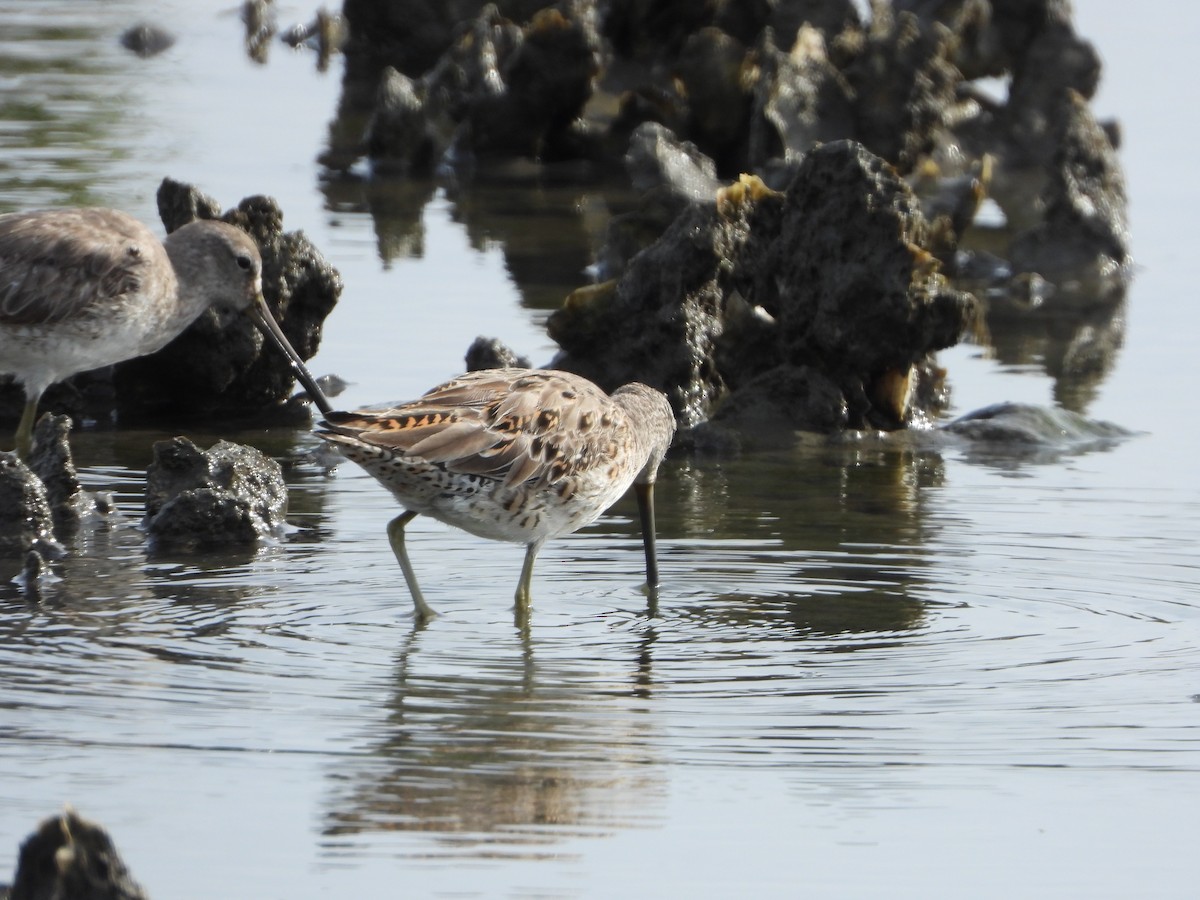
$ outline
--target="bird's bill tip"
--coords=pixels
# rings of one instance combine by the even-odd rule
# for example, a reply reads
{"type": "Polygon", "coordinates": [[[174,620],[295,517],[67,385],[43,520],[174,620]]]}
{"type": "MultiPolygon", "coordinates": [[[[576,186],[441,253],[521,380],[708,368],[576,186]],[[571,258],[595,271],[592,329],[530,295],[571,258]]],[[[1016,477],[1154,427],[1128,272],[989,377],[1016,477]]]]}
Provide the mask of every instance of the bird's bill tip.
{"type": "Polygon", "coordinates": [[[277,347],[288,359],[296,377],[313,402],[322,413],[330,412],[332,407],[314,378],[308,370],[303,359],[290,343],[267,306],[260,291],[246,313],[267,339],[277,347]]]}

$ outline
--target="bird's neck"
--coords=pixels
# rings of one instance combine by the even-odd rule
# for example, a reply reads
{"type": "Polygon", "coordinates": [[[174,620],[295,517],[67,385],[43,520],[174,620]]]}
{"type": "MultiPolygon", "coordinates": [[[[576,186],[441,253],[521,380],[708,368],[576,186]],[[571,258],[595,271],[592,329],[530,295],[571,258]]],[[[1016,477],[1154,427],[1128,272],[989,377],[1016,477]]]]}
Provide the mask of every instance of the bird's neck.
{"type": "Polygon", "coordinates": [[[172,292],[176,299],[171,315],[181,330],[201,315],[212,303],[212,299],[202,288],[206,282],[202,270],[205,260],[193,253],[184,253],[181,247],[181,241],[176,238],[180,232],[176,231],[166,237],[163,244],[170,262],[174,280],[172,292]]]}

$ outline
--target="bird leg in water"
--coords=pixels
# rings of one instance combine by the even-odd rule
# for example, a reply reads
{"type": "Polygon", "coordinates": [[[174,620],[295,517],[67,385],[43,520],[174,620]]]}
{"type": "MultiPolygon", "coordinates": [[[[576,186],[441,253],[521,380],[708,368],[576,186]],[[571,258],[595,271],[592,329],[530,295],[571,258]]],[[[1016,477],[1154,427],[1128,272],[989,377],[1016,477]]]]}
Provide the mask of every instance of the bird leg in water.
{"type": "Polygon", "coordinates": [[[531,604],[531,585],[534,562],[542,544],[542,541],[534,541],[527,545],[522,569],[515,596],[515,603],[518,613],[528,612],[531,604]]]}
{"type": "Polygon", "coordinates": [[[652,592],[659,586],[659,578],[656,554],[656,537],[655,516],[653,496],[653,482],[646,483],[635,483],[634,488],[638,504],[646,561],[647,586],[652,592]]]}
{"type": "Polygon", "coordinates": [[[390,545],[403,573],[414,602],[415,614],[418,621],[428,621],[436,616],[436,612],[426,603],[417,581],[415,573],[407,554],[404,539],[404,528],[418,513],[406,511],[389,522],[387,529],[390,545]]]}

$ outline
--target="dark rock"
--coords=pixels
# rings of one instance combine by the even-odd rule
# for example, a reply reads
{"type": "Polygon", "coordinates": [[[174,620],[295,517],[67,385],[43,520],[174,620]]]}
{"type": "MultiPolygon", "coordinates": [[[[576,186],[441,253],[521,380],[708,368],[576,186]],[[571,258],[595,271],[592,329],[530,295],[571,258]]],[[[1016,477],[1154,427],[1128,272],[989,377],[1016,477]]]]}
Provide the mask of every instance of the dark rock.
{"type": "MultiPolygon", "coordinates": [[[[968,265],[968,259],[959,255],[962,236],[970,229],[983,202],[987,197],[992,175],[993,158],[985,154],[982,158],[974,162],[958,175],[944,176],[936,164],[930,163],[910,175],[909,183],[920,200],[923,214],[930,225],[929,248],[945,266],[948,276],[957,277],[961,269],[968,265]]],[[[971,260],[970,264],[983,266],[984,260],[971,260]]]]}
{"type": "Polygon", "coordinates": [[[46,819],[21,845],[14,882],[6,895],[13,900],[145,900],[146,894],[133,879],[110,837],[101,826],[83,819],[69,808],[62,814],[46,819]]]}
{"type": "Polygon", "coordinates": [[[422,94],[423,90],[408,77],[389,66],[383,72],[374,109],[369,120],[364,138],[368,155],[377,174],[407,174],[428,173],[436,161],[434,139],[429,132],[422,94]]]}
{"type": "Polygon", "coordinates": [[[279,534],[285,524],[287,493],[279,465],[256,449],[221,440],[207,451],[203,451],[187,438],[177,437],[154,445],[154,460],[147,472],[146,527],[151,539],[158,548],[186,549],[227,545],[252,545],[279,534]]]}
{"type": "Polygon", "coordinates": [[[270,42],[277,30],[277,22],[271,0],[244,0],[241,9],[241,15],[245,30],[245,46],[248,57],[252,60],[261,64],[266,63],[269,52],[270,42]]]}
{"type": "Polygon", "coordinates": [[[993,8],[1011,63],[1012,82],[1009,98],[1009,109],[1025,114],[1053,107],[1064,91],[1071,90],[1090,100],[1099,87],[1102,65],[1099,55],[1092,44],[1078,35],[1071,20],[1070,5],[1064,0],[1036,0],[1028,5],[1034,8],[1022,19],[1015,18],[1003,3],[994,3],[993,8]]]}
{"type": "Polygon", "coordinates": [[[307,23],[295,25],[285,31],[281,36],[283,42],[294,49],[307,45],[318,52],[318,71],[325,71],[332,56],[343,48],[348,37],[348,28],[344,16],[322,8],[317,11],[315,19],[307,23]]]}
{"type": "Polygon", "coordinates": [[[173,46],[176,41],[175,36],[168,31],[157,26],[147,23],[140,23],[131,27],[121,34],[120,41],[121,45],[142,58],[148,58],[159,54],[173,46]]]}
{"type": "MultiPolygon", "coordinates": [[[[678,94],[666,103],[667,113],[649,112],[650,117],[674,128],[682,139],[693,142],[716,162],[718,171],[727,178],[749,171],[766,177],[782,163],[793,162],[819,142],[855,138],[906,172],[933,148],[954,104],[962,76],[949,60],[958,37],[940,22],[925,26],[911,13],[894,15],[885,4],[876,4],[870,27],[858,27],[856,15],[836,17],[846,33],[833,32],[836,53],[831,54],[826,36],[810,23],[794,19],[777,31],[764,16],[741,15],[739,28],[730,16],[716,16],[712,24],[694,29],[671,58],[678,94]]],[[[631,96],[652,96],[643,86],[631,96]]],[[[771,182],[782,188],[784,177],[771,182]]]]}
{"type": "Polygon", "coordinates": [[[184,225],[196,220],[221,218],[221,207],[218,201],[192,186],[166,178],[160,185],[156,196],[158,212],[167,233],[172,233],[184,225]]]}
{"type": "Polygon", "coordinates": [[[68,438],[72,425],[70,416],[55,416],[48,413],[41,416],[34,429],[34,442],[29,462],[30,468],[44,484],[57,534],[64,537],[73,535],[85,519],[98,511],[95,499],[82,488],[69,446],[68,438]]]}
{"type": "MultiPolygon", "coordinates": [[[[242,414],[279,421],[305,421],[309,414],[305,404],[290,399],[295,380],[288,360],[273,347],[265,347],[261,333],[244,316],[225,323],[215,310],[210,310],[158,353],[120,363],[113,369],[119,412],[125,422],[155,418],[177,420],[242,414]]],[[[267,304],[293,347],[304,358],[312,358],[319,346],[322,324],[341,294],[341,277],[302,232],[283,232],[283,214],[273,199],[259,196],[244,199],[236,208],[218,216],[219,205],[196,189],[165,178],[159,190],[159,210],[169,231],[197,218],[219,218],[243,228],[256,240],[263,258],[263,291],[267,304]]]]}
{"type": "Polygon", "coordinates": [[[939,23],[923,28],[916,16],[905,12],[893,13],[888,5],[876,2],[872,7],[874,17],[851,60],[841,70],[855,98],[853,107],[854,131],[851,136],[904,172],[912,171],[923,154],[930,152],[953,104],[962,76],[950,61],[957,43],[953,32],[939,23]]]}
{"type": "Polygon", "coordinates": [[[839,385],[827,374],[813,366],[785,364],[777,366],[751,378],[739,387],[720,408],[710,425],[734,429],[742,435],[752,436],[754,446],[788,445],[792,442],[796,431],[836,432],[847,428],[850,418],[847,401],[839,385]]]}
{"type": "Polygon", "coordinates": [[[990,193],[1005,213],[1009,225],[1018,231],[1034,227],[1043,220],[1045,187],[1074,113],[1067,98],[1074,93],[1085,99],[1093,96],[1100,79],[1101,61],[1092,45],[1075,34],[1068,4],[1060,0],[1023,0],[1019,3],[989,5],[989,44],[995,57],[988,74],[1010,76],[1008,96],[998,105],[981,100],[982,112],[955,129],[956,137],[976,156],[988,153],[995,158],[995,175],[990,193]]]}
{"type": "Polygon", "coordinates": [[[496,6],[490,3],[426,76],[426,101],[433,127],[449,135],[448,160],[456,166],[499,157],[554,158],[571,139],[571,130],[592,92],[592,83],[598,71],[598,39],[585,12],[574,13],[571,4],[539,10],[523,28],[502,16],[496,6]]]}
{"type": "Polygon", "coordinates": [[[648,122],[637,127],[631,136],[624,162],[634,190],[640,194],[661,190],[676,200],[676,212],[688,203],[697,201],[712,202],[723,183],[718,179],[715,163],[691,142],[681,141],[666,127],[656,122],[648,122]]]}
{"type": "Polygon", "coordinates": [[[0,558],[20,558],[33,551],[56,557],[62,557],[64,550],[55,537],[52,509],[43,482],[13,453],[0,453],[0,558]]]}
{"type": "Polygon", "coordinates": [[[668,392],[682,428],[703,422],[725,390],[725,382],[714,364],[715,341],[722,329],[722,307],[729,288],[729,261],[736,260],[750,239],[750,215],[748,211],[730,218],[718,214],[714,204],[688,206],[659,240],[634,257],[619,280],[575,291],[548,321],[548,331],[563,349],[551,366],[577,372],[608,390],[637,379],[668,392]]]}
{"type": "Polygon", "coordinates": [[[1009,255],[1017,272],[1036,272],[1056,283],[1085,278],[1101,298],[1109,293],[1104,284],[1122,284],[1130,261],[1126,195],[1123,175],[1116,152],[1081,95],[1070,91],[1064,98],[1057,120],[1063,123],[1062,136],[1052,164],[1047,170],[1044,217],[1038,224],[1014,237],[1009,255]]]}
{"type": "Polygon", "coordinates": [[[733,173],[748,170],[744,138],[748,130],[752,101],[742,70],[747,51],[742,42],[711,25],[688,36],[674,65],[676,76],[681,82],[686,105],[685,135],[715,161],[720,172],[733,173]]]}
{"type": "Polygon", "coordinates": [[[601,280],[616,277],[623,271],[631,258],[658,239],[687,205],[695,203],[712,203],[722,185],[716,174],[716,164],[692,143],[680,141],[666,126],[656,122],[645,122],[637,127],[631,135],[625,165],[639,199],[636,209],[612,216],[606,227],[605,240],[596,258],[596,270],[601,280]]]}
{"type": "MultiPolygon", "coordinates": [[[[421,2],[386,4],[346,3],[345,12],[352,35],[345,48],[347,63],[343,116],[367,109],[370,120],[363,146],[381,174],[402,172],[427,173],[432,165],[443,161],[461,170],[477,163],[512,157],[543,160],[579,156],[579,141],[586,141],[578,122],[599,68],[599,40],[591,0],[563,0],[556,5],[512,1],[499,3],[462,2],[433,5],[421,2]],[[368,78],[372,97],[366,102],[368,78]]],[[[347,148],[331,148],[326,161],[342,160],[347,148]]]]}
{"type": "MultiPolygon", "coordinates": [[[[1115,147],[1116,127],[1096,122],[1086,104],[1100,80],[1100,58],[1074,31],[1068,0],[905,0],[872,2],[865,25],[852,2],[564,0],[537,13],[518,4],[384,4],[371,21],[395,17],[379,34],[377,62],[408,74],[423,119],[402,133],[433,136],[433,156],[460,165],[474,161],[538,161],[543,178],[551,161],[582,159],[578,172],[605,173],[622,156],[636,199],[618,198],[601,247],[590,260],[602,282],[575,291],[548,324],[563,350],[556,362],[610,387],[635,378],[668,389],[686,430],[715,417],[719,423],[778,421],[787,429],[892,428],[922,419],[945,401],[945,380],[930,354],[954,341],[980,310],[965,288],[1003,299],[1025,292],[1047,312],[1007,316],[1012,327],[1072,334],[1060,311],[1090,323],[1094,309],[1122,298],[1129,271],[1126,199],[1115,147]],[[393,56],[387,42],[436,20],[424,53],[393,56]],[[976,217],[988,197],[1004,212],[1005,228],[977,226],[976,217]],[[1003,99],[970,80],[985,77],[1008,83],[1003,99]],[[878,159],[844,154],[850,140],[878,159]]],[[[1078,400],[1120,342],[1111,330],[1091,342],[1085,325],[1067,339],[1060,389],[1078,400]]],[[[447,194],[469,222],[471,180],[461,173],[447,194]]],[[[714,427],[683,439],[728,446],[714,427]]],[[[989,307],[990,327],[1009,314],[1002,300],[989,307]]],[[[356,15],[368,16],[365,2],[352,2],[356,15]]]]}
{"type": "MultiPolygon", "coordinates": [[[[754,87],[747,139],[747,160],[756,170],[765,169],[776,158],[788,163],[797,161],[814,146],[823,142],[843,138],[854,133],[853,94],[850,84],[829,58],[822,32],[805,24],[796,34],[794,46],[787,52],[776,46],[774,33],[768,29],[762,34],[748,63],[759,73],[754,87]]],[[[770,186],[783,188],[784,183],[770,186]]]]}
{"type": "Polygon", "coordinates": [[[870,377],[891,369],[906,370],[930,352],[956,344],[970,318],[974,300],[948,286],[936,260],[925,249],[929,230],[915,195],[888,164],[857,145],[841,142],[822,146],[808,155],[788,193],[785,217],[777,247],[778,309],[785,357],[792,360],[821,360],[824,368],[845,372],[850,378],[870,377]]]}
{"type": "Polygon", "coordinates": [[[599,3],[602,32],[619,55],[632,59],[658,61],[674,59],[690,36],[706,27],[715,27],[746,44],[753,43],[765,28],[771,28],[782,42],[789,44],[805,22],[830,34],[860,22],[857,8],[851,0],[712,0],[700,4],[691,0],[606,0],[599,3]]]}
{"type": "Polygon", "coordinates": [[[461,34],[462,24],[476,19],[487,5],[495,6],[502,15],[517,22],[527,21],[533,14],[547,5],[546,0],[503,0],[490,4],[483,0],[396,0],[382,4],[376,0],[345,0],[343,7],[349,34],[344,50],[347,62],[346,80],[350,84],[374,85],[384,67],[390,65],[414,79],[430,70],[461,34]]]}
{"type": "Polygon", "coordinates": [[[948,287],[937,260],[922,247],[929,234],[917,200],[895,170],[856,143],[838,142],[819,146],[806,157],[786,195],[768,190],[758,179],[746,178],[719,192],[714,203],[687,206],[661,239],[633,258],[619,280],[576,291],[547,323],[563,350],[553,365],[580,373],[608,389],[637,378],[666,390],[684,429],[694,427],[713,416],[754,427],[769,418],[793,429],[897,428],[930,410],[917,404],[935,402],[939,392],[917,390],[935,377],[930,354],[957,341],[977,310],[974,298],[948,287]]]}
{"type": "Polygon", "coordinates": [[[532,368],[529,358],[519,356],[510,348],[497,339],[478,336],[467,351],[465,357],[466,371],[477,371],[498,368],[532,368]]]}
{"type": "Polygon", "coordinates": [[[1029,27],[1032,17],[1013,11],[1026,0],[1008,1],[995,10],[990,0],[892,0],[893,11],[913,14],[925,27],[937,23],[953,32],[957,39],[951,60],[966,79],[1008,76],[1013,64],[1013,53],[1021,51],[1022,41],[1014,34],[1014,27],[1029,27]],[[1004,41],[1016,39],[1012,47],[1005,47],[1004,41]]]}

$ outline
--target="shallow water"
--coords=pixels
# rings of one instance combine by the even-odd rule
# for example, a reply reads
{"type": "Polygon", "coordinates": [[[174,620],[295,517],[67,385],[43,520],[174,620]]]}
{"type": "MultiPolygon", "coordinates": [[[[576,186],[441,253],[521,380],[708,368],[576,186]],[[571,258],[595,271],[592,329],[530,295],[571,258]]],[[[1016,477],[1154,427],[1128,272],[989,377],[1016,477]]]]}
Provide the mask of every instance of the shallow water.
{"type": "MultiPolygon", "coordinates": [[[[944,354],[958,413],[1004,399],[1041,404],[1083,396],[1083,412],[1140,433],[1108,448],[1057,455],[978,454],[965,447],[806,446],[719,463],[671,461],[658,488],[664,586],[652,611],[639,587],[642,553],[629,500],[582,533],[548,545],[537,565],[530,629],[517,629],[510,608],[522,552],[417,519],[410,550],[438,619],[418,631],[383,529],[396,508],[370,478],[347,465],[328,475],[308,455],[316,442],[302,431],[221,434],[261,446],[286,464],[293,527],[280,542],[247,555],[150,557],[137,527],[152,432],[81,428],[71,441],[88,486],[115,492],[120,514],[80,538],[39,605],[0,581],[0,874],[37,821],[68,803],[108,827],[134,873],[155,897],[455,896],[1192,897],[1194,845],[1200,818],[1200,506],[1192,337],[1199,328],[1190,245],[1200,184],[1172,175],[1190,163],[1192,120],[1176,114],[1191,78],[1184,7],[1130,21],[1124,5],[1080,3],[1076,19],[1108,64],[1098,110],[1122,119],[1138,272],[1124,314],[1124,344],[1111,368],[1083,391],[1055,376],[1055,348],[1032,337],[994,351],[967,344],[944,354]]],[[[346,405],[410,397],[457,370],[475,334],[496,335],[540,363],[551,357],[543,311],[583,279],[587,243],[613,199],[592,188],[524,187],[453,196],[431,186],[370,195],[354,185],[321,186],[318,166],[339,92],[339,65],[319,74],[312,55],[274,44],[265,66],[243,56],[237,12],[214,3],[0,3],[0,210],[82,202],[122,206],[154,223],[153,194],[162,175],[194,182],[229,206],[248,193],[269,193],[342,271],[347,289],[312,368],[351,379],[346,405]],[[163,57],[138,61],[114,42],[123,27],[148,16],[181,38],[163,57]],[[409,211],[413,194],[430,198],[419,217],[409,211]]],[[[311,12],[283,7],[283,26],[311,12]]],[[[189,431],[204,446],[219,435],[189,431]]]]}

